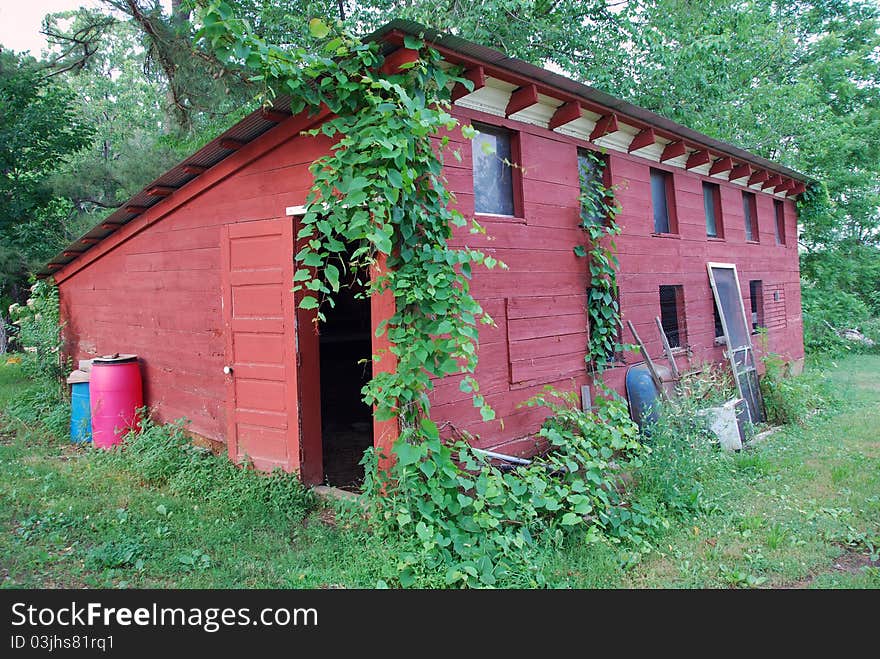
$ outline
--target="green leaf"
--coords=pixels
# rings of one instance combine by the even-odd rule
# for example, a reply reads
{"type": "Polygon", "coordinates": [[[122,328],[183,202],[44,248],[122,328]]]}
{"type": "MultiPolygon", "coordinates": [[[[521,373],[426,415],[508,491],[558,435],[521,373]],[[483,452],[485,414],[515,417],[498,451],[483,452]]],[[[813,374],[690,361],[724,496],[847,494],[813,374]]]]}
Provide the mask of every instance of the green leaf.
{"type": "Polygon", "coordinates": [[[435,439],[439,437],[439,430],[434,422],[427,418],[421,418],[420,421],[420,426],[422,430],[429,439],[435,439]]]}
{"type": "Polygon", "coordinates": [[[299,306],[302,309],[308,310],[317,308],[319,305],[317,299],[311,296],[306,296],[301,299],[299,306]]]}
{"type": "Polygon", "coordinates": [[[310,34],[317,39],[324,39],[329,33],[330,29],[320,18],[312,18],[308,25],[310,34]]]}
{"type": "Polygon", "coordinates": [[[329,263],[325,268],[324,272],[325,276],[331,287],[334,292],[338,292],[340,287],[339,282],[339,271],[337,267],[329,263]]]}
{"type": "Polygon", "coordinates": [[[416,576],[414,572],[411,567],[407,567],[402,570],[398,573],[398,578],[403,588],[408,588],[412,586],[416,581],[416,576]]]}
{"type": "Polygon", "coordinates": [[[419,538],[423,541],[428,541],[432,538],[433,534],[427,525],[423,521],[419,521],[416,526],[416,532],[419,538]]]}
{"type": "Polygon", "coordinates": [[[387,177],[390,184],[395,187],[398,188],[402,187],[403,183],[402,174],[398,171],[390,168],[387,172],[387,177]]]}
{"type": "Polygon", "coordinates": [[[577,515],[573,513],[569,512],[564,514],[561,520],[561,524],[568,526],[578,525],[583,519],[577,515]]]}
{"type": "Polygon", "coordinates": [[[423,44],[422,40],[410,35],[405,35],[404,40],[404,47],[408,49],[415,50],[419,50],[422,48],[423,44]]]}
{"type": "Polygon", "coordinates": [[[394,450],[402,467],[416,463],[420,459],[424,452],[422,449],[405,441],[399,440],[394,444],[394,450]]]}
{"type": "Polygon", "coordinates": [[[429,460],[426,460],[420,464],[420,470],[430,479],[436,472],[437,467],[435,463],[429,460]]]}

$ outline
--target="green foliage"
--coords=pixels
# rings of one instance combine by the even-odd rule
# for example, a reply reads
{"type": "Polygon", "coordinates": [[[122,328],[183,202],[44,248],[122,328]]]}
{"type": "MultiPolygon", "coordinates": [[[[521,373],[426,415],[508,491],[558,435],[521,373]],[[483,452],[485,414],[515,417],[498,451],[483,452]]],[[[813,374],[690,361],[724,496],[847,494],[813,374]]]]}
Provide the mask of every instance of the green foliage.
{"type": "MultiPolygon", "coordinates": [[[[404,46],[418,51],[419,59],[390,74],[382,72],[379,50],[315,19],[308,24],[314,48],[280,48],[250,34],[244,21],[233,17],[230,7],[219,1],[204,8],[202,36],[225,62],[246,65],[266,87],[266,95],[291,94],[293,113],[325,106],[334,114],[311,134],[335,138],[331,153],[312,164],[313,183],[298,238],[305,243],[296,255],[295,291],[303,291],[300,308],[315,309],[318,321],[342,285],[364,284],[367,296],[391,291],[397,310],[377,331],[388,335],[396,368],[376,373],[364,389],[364,403],[376,406],[377,419],[399,417],[402,427],[390,473],[378,473],[378,455],[366,458],[366,493],[382,532],[410,539],[419,549],[405,555],[399,565],[399,580],[405,587],[440,569],[446,585],[541,584],[539,562],[542,551],[561,542],[565,532],[585,528],[590,539],[604,534],[642,550],[657,522],[635,502],[623,502],[618,491],[619,470],[637,466],[641,450],[635,428],[620,401],[602,402],[596,414],[585,414],[542,395],[526,404],[548,406],[555,414],[540,432],[551,452],[514,473],[505,472],[472,450],[468,441],[444,442],[428,413],[427,391],[434,376],[464,373],[461,389],[471,395],[484,420],[494,418],[475,381],[477,322],[491,322],[469,291],[473,265],[501,266],[478,250],[450,248],[453,227],[465,227],[465,218],[449,207],[452,199],[442,174],[442,151],[434,148],[432,136],[457,126],[449,111],[449,83],[465,82],[439,66],[440,54],[409,37],[404,46]]],[[[592,241],[594,285],[591,310],[596,315],[599,361],[604,364],[609,323],[619,322],[619,310],[611,298],[614,288],[614,246],[598,244],[618,232],[609,190],[593,186],[584,193],[584,212],[610,217],[607,225],[583,224],[592,241]]]]}
{"type": "Polygon", "coordinates": [[[863,351],[865,347],[844,338],[838,334],[838,330],[870,327],[870,308],[857,295],[827,282],[817,283],[802,279],[802,302],[805,350],[810,353],[840,354],[863,351]]]}
{"type": "Polygon", "coordinates": [[[732,374],[727,364],[706,361],[701,363],[688,374],[683,374],[677,388],[681,399],[687,400],[704,405],[719,405],[738,395],[734,384],[732,374]]]}
{"type": "Polygon", "coordinates": [[[787,376],[787,363],[779,356],[772,353],[761,357],[766,371],[759,382],[769,421],[774,424],[798,424],[803,425],[811,414],[826,410],[835,403],[839,402],[831,390],[822,374],[814,371],[796,376],[787,376]]]}
{"type": "Polygon", "coordinates": [[[594,175],[588,177],[585,172],[580,172],[580,227],[585,231],[588,240],[586,246],[575,246],[575,255],[588,258],[590,273],[587,300],[587,308],[590,332],[586,361],[600,373],[620,350],[628,346],[619,345],[621,318],[616,279],[618,263],[614,238],[621,230],[614,220],[621,207],[614,198],[614,189],[604,186],[602,174],[607,162],[591,151],[588,155],[594,175]],[[596,220],[604,217],[604,221],[596,220]]]}
{"type": "Polygon", "coordinates": [[[636,496],[647,507],[658,510],[662,516],[687,521],[697,514],[714,512],[716,505],[713,498],[707,495],[707,489],[730,476],[730,460],[719,452],[716,439],[697,412],[709,404],[701,395],[685,393],[672,401],[663,403],[657,421],[651,425],[648,443],[651,449],[642,468],[636,473],[637,485],[636,496]]]}
{"type": "Polygon", "coordinates": [[[63,238],[68,241],[77,238],[166,170],[203,144],[204,137],[184,153],[176,145],[185,136],[172,129],[176,124],[166,111],[167,96],[152,74],[138,28],[132,23],[85,8],[48,16],[45,29],[59,46],[52,50],[53,70],[69,66],[75,67],[62,78],[74,98],[78,116],[93,129],[94,135],[88,147],[73,155],[54,172],[48,181],[54,195],[69,202],[68,217],[58,224],[66,230],[63,238]],[[88,40],[87,57],[69,43],[88,40]],[[77,53],[83,60],[70,61],[77,53]]]}
{"type": "MultiPolygon", "coordinates": [[[[34,588],[51,584],[64,587],[215,588],[304,588],[397,586],[398,565],[421,551],[421,541],[415,536],[388,537],[370,529],[362,510],[351,516],[320,508],[300,523],[267,524],[266,517],[232,512],[219,500],[206,500],[200,493],[175,494],[166,486],[151,486],[100,452],[47,437],[43,427],[21,424],[5,412],[0,419],[0,523],[9,531],[0,535],[0,563],[4,565],[3,587],[34,588]],[[143,548],[125,568],[101,567],[98,547],[112,542],[108,549],[143,548]]],[[[656,549],[634,564],[629,543],[582,542],[576,533],[558,551],[537,553],[542,576],[549,586],[565,588],[717,588],[762,577],[767,587],[880,587],[880,573],[876,567],[858,567],[877,555],[880,544],[880,471],[875,451],[880,414],[880,355],[863,355],[837,362],[828,375],[849,401],[809,420],[807,426],[784,429],[732,460],[725,454],[718,455],[718,478],[701,477],[706,513],[684,514],[653,540],[656,549]],[[840,571],[841,562],[853,571],[840,571]]],[[[25,385],[19,366],[0,363],[0,401],[14,399],[25,385]]],[[[415,586],[445,586],[445,573],[422,568],[415,586]]]]}
{"type": "Polygon", "coordinates": [[[525,405],[547,407],[551,414],[538,434],[549,450],[527,465],[511,469],[501,468],[473,449],[467,440],[441,441],[437,427],[427,419],[421,422],[428,441],[413,445],[397,442],[397,460],[387,474],[373,475],[376,455],[369,455],[366,487],[373,517],[380,532],[391,537],[417,537],[419,542],[400,558],[398,579],[403,587],[419,583],[424,575],[443,574],[442,586],[546,586],[541,567],[549,552],[570,536],[574,541],[593,542],[608,539],[640,552],[650,548],[649,538],[662,524],[648,510],[626,496],[624,474],[639,467],[645,450],[622,401],[599,399],[594,412],[581,412],[573,395],[560,395],[548,388],[546,392],[527,401],[525,405]]]}
{"type": "Polygon", "coordinates": [[[85,561],[87,567],[101,569],[114,569],[132,567],[139,569],[143,567],[144,562],[141,557],[144,550],[142,543],[132,538],[118,541],[107,541],[91,549],[88,553],[85,561]]]}
{"type": "Polygon", "coordinates": [[[58,381],[42,379],[19,388],[14,395],[6,405],[4,411],[23,423],[36,427],[43,428],[54,437],[64,437],[68,435],[70,427],[70,405],[66,395],[66,391],[58,381]]]}
{"type": "Polygon", "coordinates": [[[432,377],[464,372],[463,390],[470,392],[484,419],[492,419],[495,413],[487,406],[472,375],[476,366],[477,323],[492,322],[469,292],[473,265],[496,267],[501,264],[476,250],[449,246],[453,228],[467,224],[460,213],[449,208],[451,196],[442,173],[443,158],[434,147],[431,136],[458,125],[449,112],[448,84],[458,79],[439,66],[440,54],[411,38],[405,45],[419,51],[419,61],[401,66],[401,71],[392,75],[381,73],[382,58],[377,43],[365,44],[337,28],[312,21],[309,47],[279,47],[253,35],[227,4],[216,1],[203,9],[201,36],[229,66],[245,65],[264,86],[267,99],[282,93],[292,95],[292,112],[327,106],[334,115],[311,133],[335,138],[331,153],[312,164],[313,183],[298,239],[304,242],[296,255],[295,291],[304,291],[299,307],[316,310],[318,320],[341,286],[366,283],[366,296],[391,291],[397,310],[378,330],[389,338],[397,367],[376,373],[364,389],[364,402],[376,406],[377,419],[401,416],[410,433],[417,432],[419,418],[427,414],[427,396],[432,377]]]}
{"type": "Polygon", "coordinates": [[[0,50],[0,295],[7,294],[20,283],[28,268],[34,266],[51,250],[59,246],[56,224],[64,209],[53,194],[46,180],[68,158],[89,143],[93,130],[76,111],[73,94],[67,87],[48,78],[37,62],[29,57],[0,50]]]}
{"type": "Polygon", "coordinates": [[[215,456],[208,450],[195,446],[185,429],[185,422],[181,420],[170,424],[156,424],[144,409],[140,429],[130,431],[121,446],[111,451],[96,451],[97,458],[115,467],[134,474],[145,483],[157,487],[167,487],[170,492],[196,497],[203,501],[221,505],[232,513],[251,517],[276,526],[299,522],[316,505],[313,496],[302,484],[297,477],[278,470],[267,475],[247,467],[236,466],[225,456],[215,456]]]}
{"type": "Polygon", "coordinates": [[[48,382],[59,382],[64,372],[64,364],[61,352],[63,341],[61,328],[58,289],[50,280],[35,280],[30,289],[30,296],[23,305],[15,303],[9,309],[13,324],[19,329],[14,339],[14,345],[23,351],[22,368],[25,373],[34,380],[44,380],[48,382]]]}

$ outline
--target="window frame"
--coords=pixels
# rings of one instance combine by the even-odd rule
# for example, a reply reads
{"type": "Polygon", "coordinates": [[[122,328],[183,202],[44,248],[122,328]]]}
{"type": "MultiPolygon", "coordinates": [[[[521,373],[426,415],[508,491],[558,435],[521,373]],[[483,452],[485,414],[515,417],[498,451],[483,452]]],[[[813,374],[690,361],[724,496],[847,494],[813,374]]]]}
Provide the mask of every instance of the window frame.
{"type": "Polygon", "coordinates": [[[757,200],[755,193],[743,190],[742,194],[745,236],[746,243],[760,243],[759,225],[758,221],[757,200]],[[751,231],[751,237],[748,235],[751,231]]]}
{"type": "Polygon", "coordinates": [[[749,280],[750,302],[750,316],[751,332],[753,335],[758,333],[759,329],[766,328],[765,320],[763,288],[763,280],[749,280]]]}
{"type": "MultiPolygon", "coordinates": [[[[578,146],[576,151],[577,165],[578,185],[579,195],[582,191],[581,182],[581,156],[592,155],[597,157],[604,162],[602,173],[602,184],[606,189],[610,189],[612,185],[612,180],[610,168],[611,164],[609,154],[583,147],[578,146]]],[[[608,226],[610,219],[607,214],[602,221],[603,225],[608,226]]],[[[609,203],[613,202],[613,199],[608,199],[609,203]]]]}
{"type": "Polygon", "coordinates": [[[669,343],[670,348],[675,349],[685,349],[687,345],[687,328],[685,304],[684,289],[683,284],[661,284],[658,289],[659,295],[661,325],[669,343]],[[674,305],[675,319],[674,342],[671,334],[667,329],[664,311],[664,289],[671,289],[672,299],[672,304],[674,305]]]}
{"type": "MultiPolygon", "coordinates": [[[[524,221],[524,216],[521,169],[515,166],[509,166],[511,175],[511,198],[513,215],[477,210],[476,176],[475,172],[477,144],[472,140],[471,161],[471,169],[474,215],[490,219],[502,219],[507,218],[524,221]]],[[[507,135],[509,142],[511,163],[521,163],[520,139],[520,132],[502,125],[492,124],[480,121],[470,121],[472,127],[479,133],[499,135],[507,135]]]]}
{"type": "Polygon", "coordinates": [[[777,245],[786,245],[785,218],[784,202],[778,199],[774,199],[774,218],[775,240],[777,245]]]}
{"type": "Polygon", "coordinates": [[[701,187],[703,194],[704,213],[706,224],[706,237],[713,240],[725,240],[724,229],[723,215],[721,203],[721,186],[717,183],[703,179],[701,187]],[[708,225],[709,217],[706,207],[706,201],[707,189],[711,189],[711,195],[713,204],[715,231],[715,235],[710,234],[708,225]]]}
{"type": "Polygon", "coordinates": [[[715,343],[719,344],[718,340],[724,338],[724,331],[723,324],[714,294],[710,285],[709,291],[713,311],[714,335],[715,343]]]}
{"type": "Polygon", "coordinates": [[[649,169],[649,179],[652,215],[652,235],[656,236],[679,235],[677,217],[677,212],[675,196],[674,176],[674,172],[656,167],[651,166],[649,169]],[[659,231],[657,227],[655,210],[654,187],[653,181],[655,174],[661,175],[664,180],[666,214],[667,224],[666,231],[659,231]]]}

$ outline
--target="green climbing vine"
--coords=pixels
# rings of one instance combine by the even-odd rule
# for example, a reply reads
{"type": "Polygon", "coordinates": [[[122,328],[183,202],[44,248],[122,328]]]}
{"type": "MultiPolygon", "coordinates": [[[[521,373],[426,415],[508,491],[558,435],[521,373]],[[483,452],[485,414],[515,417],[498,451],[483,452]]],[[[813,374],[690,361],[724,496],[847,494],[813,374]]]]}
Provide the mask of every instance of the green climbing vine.
{"type": "MultiPolygon", "coordinates": [[[[541,556],[570,533],[581,530],[589,541],[607,537],[641,543],[655,520],[624,500],[621,473],[637,464],[644,449],[621,401],[601,400],[594,411],[585,414],[571,401],[559,403],[550,392],[523,404],[548,408],[551,415],[538,434],[550,451],[517,471],[503,469],[472,448],[475,439],[450,427],[451,439],[430,419],[428,395],[433,377],[461,373],[460,389],[471,396],[484,421],[495,418],[473,375],[477,362],[478,324],[493,322],[469,291],[474,267],[507,267],[479,250],[449,245],[454,227],[467,227],[468,221],[455,209],[443,175],[443,154],[449,139],[436,136],[459,125],[450,113],[450,83],[472,84],[440,66],[441,56],[418,39],[406,37],[403,45],[419,56],[395,71],[383,71],[384,58],[377,43],[364,43],[337,27],[313,18],[300,46],[278,46],[263,41],[221,0],[202,1],[200,38],[231,68],[238,68],[262,85],[267,103],[280,94],[290,95],[292,112],[330,110],[329,117],[309,133],[333,139],[330,152],[311,165],[313,181],[298,235],[294,289],[300,293],[299,307],[314,310],[319,321],[343,286],[363,288],[365,296],[389,291],[395,299],[395,313],[376,330],[387,335],[397,368],[376,373],[363,390],[364,402],[375,406],[377,418],[399,418],[401,430],[389,469],[379,469],[381,456],[370,450],[365,456],[365,493],[376,535],[404,545],[395,574],[400,585],[435,583],[446,585],[542,584],[541,556]]],[[[471,126],[460,127],[466,139],[476,135],[471,126]]],[[[471,233],[484,230],[472,220],[471,233]]]]}
{"type": "MultiPolygon", "coordinates": [[[[396,302],[396,313],[377,329],[388,337],[397,363],[395,370],[376,373],[364,391],[366,404],[375,405],[378,419],[400,418],[404,427],[403,444],[407,444],[428,409],[427,395],[432,377],[464,372],[461,389],[471,394],[485,421],[494,417],[472,375],[476,366],[477,324],[493,322],[470,293],[470,280],[474,266],[499,267],[500,263],[475,249],[450,247],[453,227],[464,227],[468,221],[455,209],[442,172],[443,157],[434,146],[433,136],[458,125],[450,113],[448,83],[461,80],[439,66],[440,54],[408,36],[403,46],[418,52],[419,59],[390,74],[382,72],[383,57],[377,43],[365,43],[315,18],[309,25],[312,41],[309,47],[279,47],[256,36],[245,21],[236,18],[230,6],[221,0],[203,6],[201,36],[229,66],[244,67],[256,73],[249,78],[262,84],[267,101],[282,93],[290,96],[292,113],[328,107],[332,115],[311,133],[335,139],[330,153],[310,166],[314,178],[297,238],[301,245],[296,255],[295,291],[304,291],[298,306],[315,310],[320,320],[340,289],[359,280],[368,296],[390,290],[396,302]],[[368,275],[384,256],[388,264],[378,277],[368,275]]],[[[439,145],[446,148],[449,138],[443,137],[439,145]]],[[[482,231],[475,222],[470,230],[482,231]]]]}
{"type": "Polygon", "coordinates": [[[619,342],[621,319],[618,297],[617,276],[618,263],[614,238],[621,231],[615,220],[620,208],[614,196],[614,188],[604,185],[605,159],[590,151],[586,156],[587,161],[579,173],[581,181],[580,206],[580,226],[586,234],[587,244],[574,247],[575,255],[588,258],[590,275],[587,298],[587,309],[590,330],[586,362],[599,374],[623,346],[619,342]]]}

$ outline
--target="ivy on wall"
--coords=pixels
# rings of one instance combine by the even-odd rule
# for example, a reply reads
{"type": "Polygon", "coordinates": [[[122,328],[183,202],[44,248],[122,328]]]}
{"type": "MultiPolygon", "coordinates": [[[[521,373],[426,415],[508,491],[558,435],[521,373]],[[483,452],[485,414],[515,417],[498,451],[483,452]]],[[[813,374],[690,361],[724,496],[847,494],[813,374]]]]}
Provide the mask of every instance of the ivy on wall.
{"type": "MultiPolygon", "coordinates": [[[[494,419],[494,411],[486,404],[473,373],[477,363],[478,323],[493,323],[469,291],[474,266],[500,267],[497,261],[477,250],[449,246],[453,228],[467,225],[465,217],[450,207],[452,199],[443,175],[443,156],[431,137],[458,125],[451,115],[448,84],[453,81],[473,85],[438,66],[442,57],[419,40],[407,36],[404,47],[417,51],[420,58],[387,75],[380,70],[384,60],[377,43],[365,43],[314,18],[309,27],[313,43],[308,47],[281,47],[264,41],[222,1],[203,6],[201,36],[228,65],[254,71],[250,79],[261,83],[268,101],[277,94],[290,95],[292,113],[327,107],[333,115],[314,131],[335,139],[331,152],[310,166],[314,179],[297,239],[301,245],[296,255],[295,290],[304,292],[299,304],[302,309],[315,309],[319,320],[345,282],[387,258],[387,267],[367,284],[366,296],[392,291],[397,311],[378,328],[390,341],[397,365],[393,372],[378,372],[364,390],[364,402],[376,406],[377,419],[400,418],[403,427],[402,440],[404,444],[428,415],[427,393],[432,377],[464,372],[462,390],[470,393],[484,420],[494,419]]],[[[471,231],[483,230],[474,222],[471,231]]]]}
{"type": "MultiPolygon", "coordinates": [[[[363,390],[364,402],[375,406],[377,419],[399,418],[401,429],[390,468],[379,470],[379,456],[371,448],[364,457],[366,498],[375,530],[410,545],[397,566],[400,585],[436,580],[445,585],[543,584],[539,563],[543,550],[557,546],[567,534],[581,529],[594,541],[605,534],[639,544],[658,521],[623,500],[621,470],[638,464],[644,448],[621,400],[601,400],[594,411],[584,414],[572,400],[555,401],[550,391],[523,404],[547,407],[552,414],[538,434],[552,450],[516,472],[500,468],[471,447],[475,439],[462,432],[447,441],[430,417],[428,396],[433,376],[464,374],[460,386],[487,422],[495,417],[476,380],[478,324],[493,322],[469,292],[474,267],[507,267],[479,250],[450,246],[453,228],[467,226],[467,220],[457,211],[443,175],[443,152],[449,139],[435,136],[458,125],[450,113],[449,83],[472,84],[440,66],[441,56],[421,41],[407,36],[403,46],[418,53],[418,59],[385,74],[379,44],[363,42],[314,18],[308,27],[313,42],[307,47],[273,45],[257,37],[225,2],[212,0],[202,5],[200,36],[228,66],[248,70],[269,101],[277,94],[290,95],[292,113],[328,107],[331,117],[310,133],[334,139],[331,151],[311,165],[313,180],[299,234],[294,289],[300,292],[300,308],[314,310],[319,321],[339,290],[385,260],[387,268],[365,283],[367,296],[391,291],[397,310],[376,331],[386,334],[397,362],[394,371],[376,373],[363,390]]],[[[615,289],[613,245],[599,244],[619,231],[613,224],[595,226],[583,224],[591,239],[591,305],[598,328],[610,327],[619,316],[616,303],[606,302],[615,289]]],[[[611,216],[607,189],[589,189],[584,202],[611,216]]],[[[598,331],[603,341],[590,346],[591,354],[602,354],[612,335],[598,331]]],[[[462,135],[473,138],[473,127],[462,126],[462,135]]],[[[474,221],[471,232],[484,232],[474,221]]]]}
{"type": "Polygon", "coordinates": [[[614,195],[614,188],[605,185],[603,174],[607,165],[605,159],[590,151],[586,156],[592,175],[587,175],[585,171],[580,171],[580,226],[586,234],[587,244],[573,247],[575,254],[588,260],[590,273],[587,296],[587,309],[590,330],[586,360],[589,366],[598,373],[602,372],[620,349],[627,347],[619,344],[621,316],[618,298],[617,271],[619,266],[614,238],[621,230],[615,219],[621,208],[614,195]]]}

